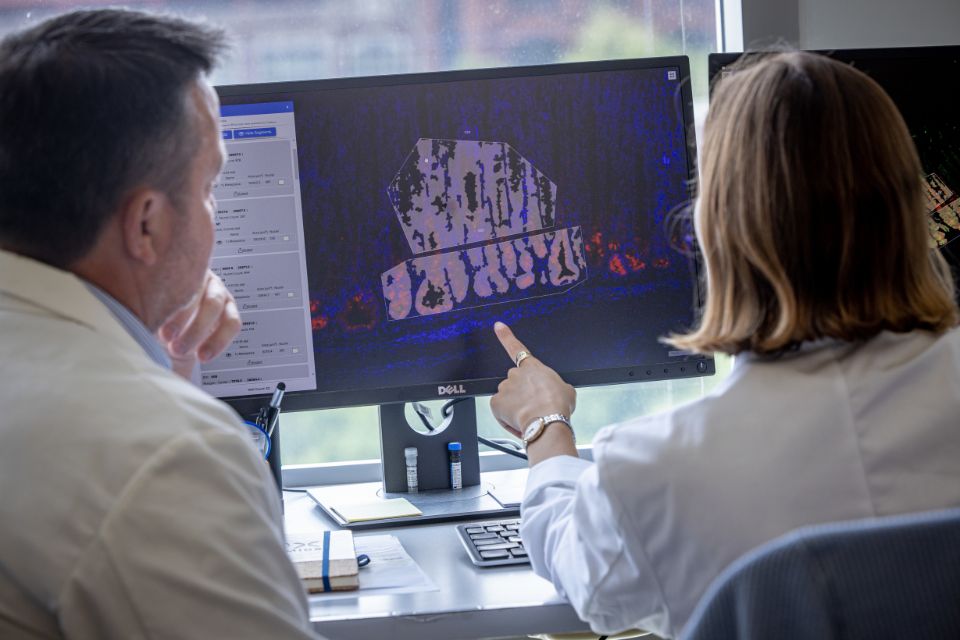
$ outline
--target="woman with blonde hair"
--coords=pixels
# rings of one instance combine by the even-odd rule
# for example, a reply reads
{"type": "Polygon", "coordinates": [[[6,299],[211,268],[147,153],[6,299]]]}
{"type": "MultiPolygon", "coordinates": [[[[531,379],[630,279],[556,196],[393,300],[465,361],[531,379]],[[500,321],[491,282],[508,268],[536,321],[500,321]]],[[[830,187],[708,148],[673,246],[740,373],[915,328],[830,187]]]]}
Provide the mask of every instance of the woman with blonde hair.
{"type": "MultiPolygon", "coordinates": [[[[893,103],[877,84],[854,68],[815,54],[790,51],[746,63],[718,84],[706,123],[695,224],[706,268],[706,300],[699,326],[688,334],[667,336],[667,343],[699,353],[721,352],[738,356],[732,373],[712,394],[663,414],[639,418],[604,429],[593,439],[593,463],[578,458],[568,420],[577,403],[574,389],[532,355],[522,355],[490,402],[494,415],[511,433],[525,434],[531,469],[522,509],[522,534],[535,571],[551,581],[595,631],[607,633],[638,626],[668,637],[678,634],[707,585],[728,564],[755,546],[803,525],[960,506],[960,333],[951,277],[942,259],[928,246],[919,161],[907,128],[893,103]]],[[[510,358],[532,352],[500,322],[494,328],[510,358]]]]}

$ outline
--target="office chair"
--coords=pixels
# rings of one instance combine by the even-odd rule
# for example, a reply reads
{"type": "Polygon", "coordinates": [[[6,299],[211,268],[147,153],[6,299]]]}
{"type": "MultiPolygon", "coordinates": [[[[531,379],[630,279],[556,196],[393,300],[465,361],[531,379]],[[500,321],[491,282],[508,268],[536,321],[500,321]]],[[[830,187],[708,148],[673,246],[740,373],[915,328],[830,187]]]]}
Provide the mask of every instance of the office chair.
{"type": "Polygon", "coordinates": [[[681,636],[685,640],[753,640],[775,638],[779,640],[897,638],[926,639],[960,638],[960,508],[940,511],[813,526],[799,529],[744,555],[718,577],[704,595],[681,636]]]}

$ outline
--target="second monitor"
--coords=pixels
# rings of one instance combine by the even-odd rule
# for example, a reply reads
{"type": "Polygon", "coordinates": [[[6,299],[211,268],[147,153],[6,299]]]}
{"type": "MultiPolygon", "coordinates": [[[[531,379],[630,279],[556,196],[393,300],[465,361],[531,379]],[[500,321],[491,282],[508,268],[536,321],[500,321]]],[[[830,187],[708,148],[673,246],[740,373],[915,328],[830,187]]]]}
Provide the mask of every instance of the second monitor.
{"type": "MultiPolygon", "coordinates": [[[[909,129],[919,156],[923,172],[925,209],[931,247],[940,250],[957,277],[960,272],[960,159],[960,112],[949,99],[941,98],[937,90],[960,73],[960,46],[885,48],[877,49],[841,49],[817,52],[855,67],[875,80],[895,103],[909,129]]],[[[712,86],[735,66],[743,53],[722,53],[709,55],[709,73],[712,86]]],[[[960,287],[956,296],[960,300],[960,287]]],[[[753,56],[764,54],[756,51],[753,56]]]]}

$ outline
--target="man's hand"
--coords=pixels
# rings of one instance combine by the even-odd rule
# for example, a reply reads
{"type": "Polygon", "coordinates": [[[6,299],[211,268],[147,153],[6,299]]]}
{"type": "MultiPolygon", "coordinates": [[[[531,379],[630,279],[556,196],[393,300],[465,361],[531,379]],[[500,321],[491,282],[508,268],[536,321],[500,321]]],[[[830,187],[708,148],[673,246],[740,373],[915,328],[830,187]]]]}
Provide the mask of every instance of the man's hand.
{"type": "MultiPolygon", "coordinates": [[[[492,397],[490,402],[492,413],[502,426],[514,435],[520,437],[521,431],[537,417],[557,413],[570,417],[576,407],[576,393],[573,387],[562,380],[559,375],[532,355],[527,355],[520,364],[509,369],[507,377],[499,386],[497,394],[492,397]]],[[[514,335],[508,326],[498,321],[494,327],[495,332],[510,359],[515,361],[519,352],[530,352],[514,335]]]]}
{"type": "Polygon", "coordinates": [[[157,337],[166,348],[171,358],[173,371],[189,380],[197,362],[206,362],[220,354],[231,342],[241,328],[239,313],[234,299],[219,277],[208,270],[202,290],[192,303],[171,316],[157,332],[157,337]]]}

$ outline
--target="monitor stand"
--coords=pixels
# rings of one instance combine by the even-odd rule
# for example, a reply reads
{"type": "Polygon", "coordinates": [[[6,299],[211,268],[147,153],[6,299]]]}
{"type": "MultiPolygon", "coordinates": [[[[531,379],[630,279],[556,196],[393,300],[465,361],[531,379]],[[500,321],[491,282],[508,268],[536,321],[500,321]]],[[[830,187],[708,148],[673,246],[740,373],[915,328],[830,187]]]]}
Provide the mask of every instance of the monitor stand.
{"type": "Polygon", "coordinates": [[[382,474],[384,491],[388,493],[407,493],[407,470],[404,450],[411,447],[417,449],[417,470],[419,491],[444,490],[452,489],[449,457],[447,444],[458,441],[461,445],[461,466],[462,488],[479,485],[480,479],[475,400],[469,399],[452,406],[449,416],[440,427],[433,431],[425,433],[414,430],[405,418],[405,403],[379,405],[382,474]]]}
{"type": "Polygon", "coordinates": [[[449,419],[437,430],[427,433],[418,432],[410,426],[405,416],[405,404],[400,403],[379,406],[382,474],[383,482],[340,485],[311,489],[307,492],[338,525],[357,529],[413,523],[438,522],[480,516],[505,516],[519,513],[516,503],[501,504],[494,496],[495,487],[489,482],[481,482],[479,463],[475,400],[468,400],[454,405],[449,419]],[[405,498],[421,511],[423,515],[348,523],[337,510],[337,504],[365,504],[398,497],[405,498]],[[453,490],[450,483],[450,467],[447,444],[460,441],[462,488],[453,490]],[[404,450],[409,447],[417,448],[418,492],[407,491],[407,472],[404,450]]]}

